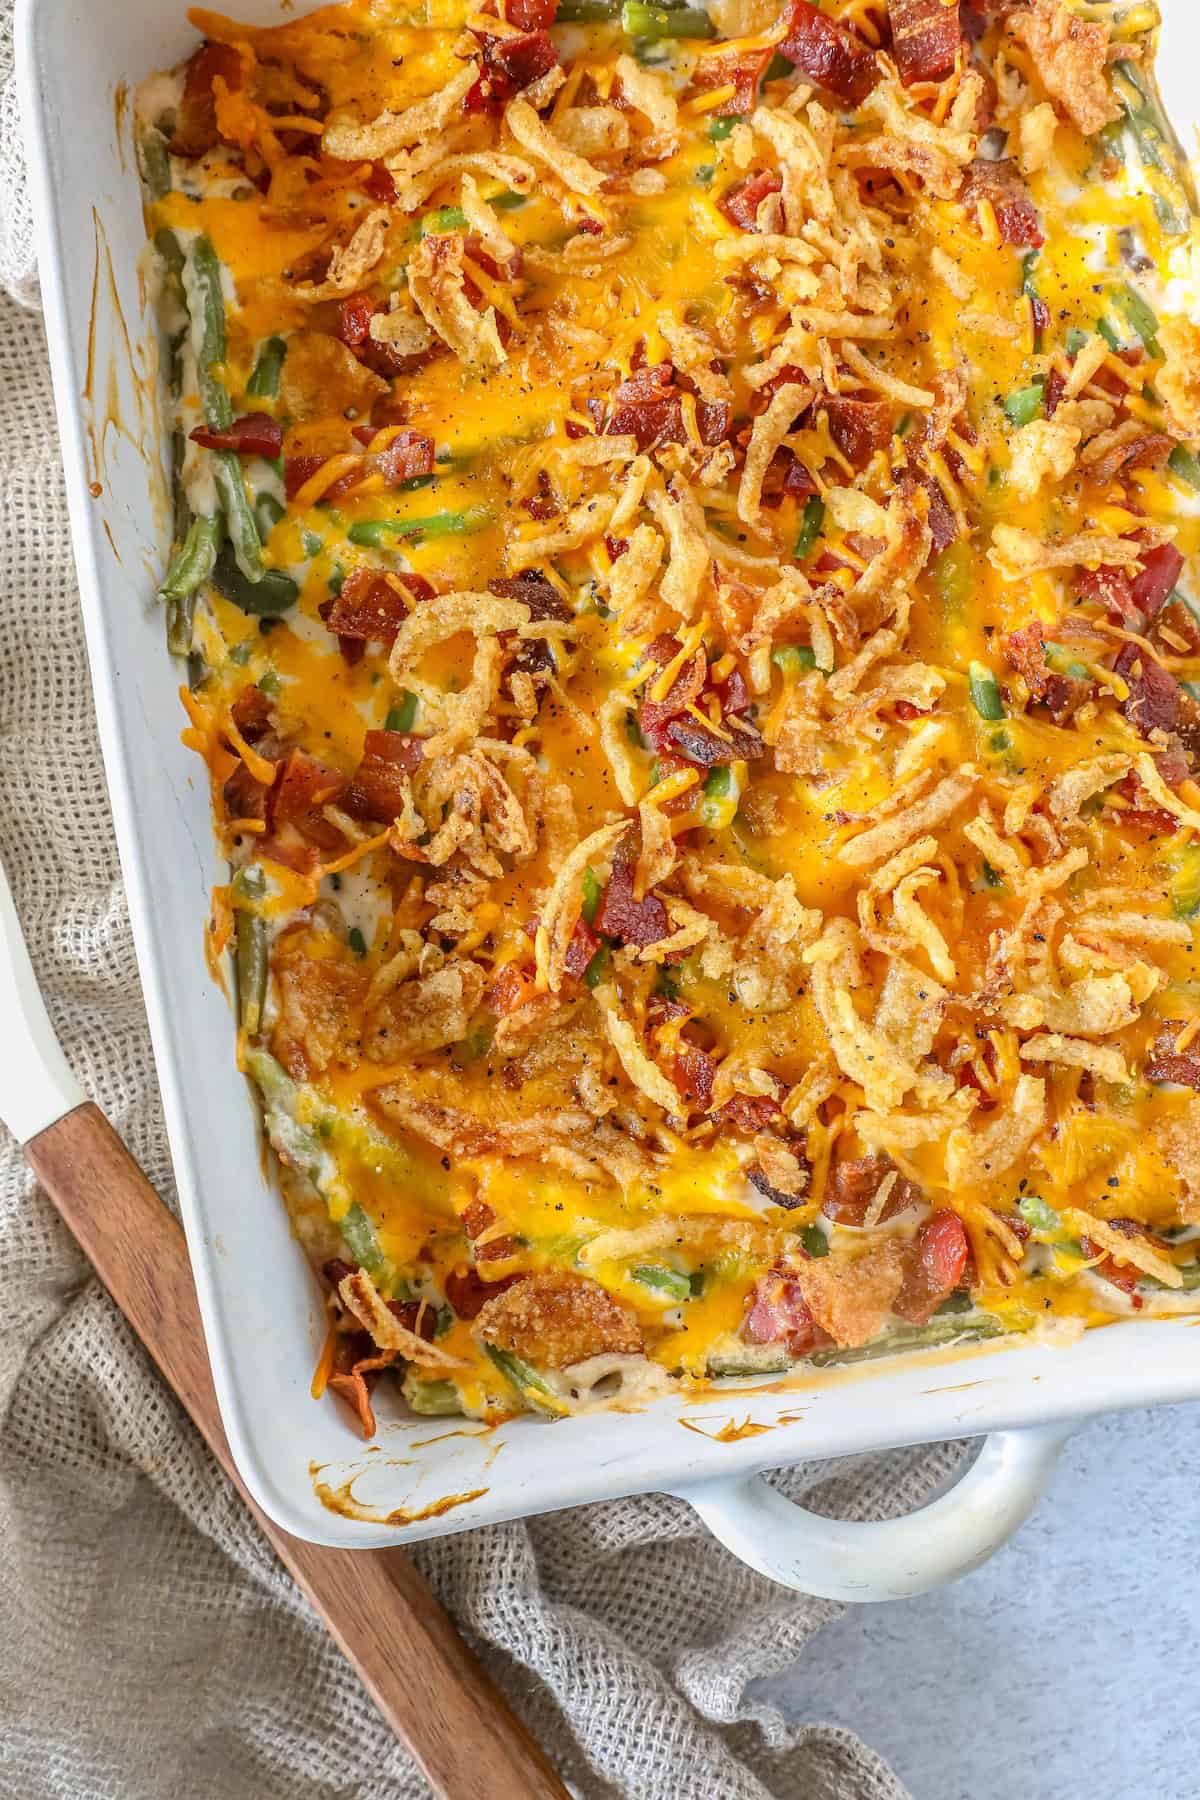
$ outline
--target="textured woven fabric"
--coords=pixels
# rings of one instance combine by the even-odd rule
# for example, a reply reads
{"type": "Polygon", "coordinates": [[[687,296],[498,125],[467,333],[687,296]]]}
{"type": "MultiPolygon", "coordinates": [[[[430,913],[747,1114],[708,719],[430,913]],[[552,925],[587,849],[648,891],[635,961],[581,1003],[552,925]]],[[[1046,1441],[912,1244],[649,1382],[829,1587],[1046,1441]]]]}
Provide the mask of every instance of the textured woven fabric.
{"type": "MultiPolygon", "coordinates": [[[[427,1790],[172,1400],[8,1140],[0,1137],[0,1795],[5,1800],[160,1800],[184,1794],[219,1800],[403,1800],[427,1790]]],[[[746,1696],[750,1680],[785,1669],[837,1608],[772,1587],[717,1546],[683,1502],[651,1496],[478,1531],[415,1548],[415,1559],[568,1779],[587,1800],[904,1800],[885,1765],[846,1732],[818,1725],[796,1728],[746,1696]]],[[[112,1119],[169,1205],[172,1179],[92,714],[41,326],[37,314],[0,298],[0,844],[51,1012],[82,1083],[112,1119]]],[[[941,1449],[789,1472],[779,1483],[825,1512],[864,1517],[910,1509],[951,1469],[955,1453],[941,1449]]],[[[36,291],[11,65],[10,0],[0,0],[0,284],[28,302],[36,291]]]]}

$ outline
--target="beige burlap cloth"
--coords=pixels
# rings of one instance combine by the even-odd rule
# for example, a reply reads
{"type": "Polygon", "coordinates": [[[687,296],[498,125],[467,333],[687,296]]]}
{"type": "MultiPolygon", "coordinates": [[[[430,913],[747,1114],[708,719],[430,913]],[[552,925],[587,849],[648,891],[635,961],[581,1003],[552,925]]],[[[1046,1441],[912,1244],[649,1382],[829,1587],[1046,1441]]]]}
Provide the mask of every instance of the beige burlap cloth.
{"type": "MultiPolygon", "coordinates": [[[[237,1500],[26,1170],[16,1146],[0,1132],[0,1788],[4,1800],[369,1800],[405,1800],[428,1790],[237,1500]]],[[[589,1800],[903,1800],[903,1790],[879,1759],[845,1731],[817,1724],[796,1727],[748,1695],[749,1683],[819,1651],[810,1640],[838,1609],[767,1584],[715,1544],[683,1502],[652,1495],[477,1531],[415,1548],[421,1569],[573,1787],[589,1800]]],[[[123,1135],[168,1204],[173,1204],[172,1175],[109,814],[79,619],[42,325],[31,303],[36,293],[12,74],[10,0],[0,0],[0,364],[0,847],[52,1015],[79,1077],[123,1135]]],[[[941,1449],[789,1471],[780,1484],[822,1510],[848,1517],[878,1516],[917,1505],[951,1468],[953,1452],[941,1449]]],[[[19,1053],[0,1018],[0,1062],[19,1053]]]]}

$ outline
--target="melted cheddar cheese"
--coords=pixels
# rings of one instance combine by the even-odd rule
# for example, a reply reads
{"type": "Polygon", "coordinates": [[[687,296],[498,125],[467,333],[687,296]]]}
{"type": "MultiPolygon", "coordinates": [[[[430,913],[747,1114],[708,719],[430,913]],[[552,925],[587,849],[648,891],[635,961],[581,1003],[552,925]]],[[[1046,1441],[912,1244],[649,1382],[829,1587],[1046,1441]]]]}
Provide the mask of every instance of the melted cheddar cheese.
{"type": "Polygon", "coordinates": [[[1199,673],[1196,249],[1185,177],[1154,101],[1152,8],[1113,14],[1059,0],[789,4],[728,0],[702,11],[512,0],[481,10],[351,0],[265,30],[195,11],[201,47],[140,98],[147,217],[168,345],[178,498],[175,554],[163,584],[173,648],[190,654],[187,739],[206,759],[231,880],[220,911],[235,941],[242,1063],[258,1085],[296,1227],[326,1279],[335,1340],[321,1370],[373,1430],[369,1382],[394,1367],[413,1407],[483,1414],[629,1403],[668,1384],[1035,1326],[1047,1313],[1087,1322],[1191,1305],[1200,1210],[1199,673]]]}

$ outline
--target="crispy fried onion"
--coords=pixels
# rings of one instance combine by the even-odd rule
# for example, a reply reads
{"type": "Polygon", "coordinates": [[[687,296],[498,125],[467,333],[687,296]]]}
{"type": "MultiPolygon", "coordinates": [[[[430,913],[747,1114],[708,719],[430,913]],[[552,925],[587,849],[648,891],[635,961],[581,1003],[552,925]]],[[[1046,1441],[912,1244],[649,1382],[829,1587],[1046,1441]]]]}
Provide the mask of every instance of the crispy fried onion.
{"type": "Polygon", "coordinates": [[[590,866],[595,871],[606,869],[618,840],[629,830],[629,821],[623,820],[599,828],[576,845],[562,862],[543,907],[536,942],[538,972],[551,992],[559,992],[565,975],[567,948],[581,913],[584,872],[590,866]]]}
{"type": "Polygon", "coordinates": [[[764,479],[777,450],[782,446],[798,417],[811,400],[813,390],[808,382],[787,382],[778,388],[765,411],[754,420],[737,500],[738,516],[747,524],[757,527],[762,517],[762,491],[764,479]]]}
{"type": "Polygon", "coordinates": [[[306,283],[292,285],[289,291],[293,297],[310,302],[331,298],[361,287],[382,256],[385,247],[389,217],[387,209],[379,208],[371,211],[360,223],[347,243],[335,248],[329,262],[324,281],[318,284],[306,283]]]}
{"type": "Polygon", "coordinates": [[[461,1362],[405,1327],[390,1310],[369,1274],[360,1269],[345,1276],[338,1285],[337,1292],[342,1305],[362,1326],[381,1349],[397,1353],[408,1361],[439,1373],[448,1373],[461,1366],[461,1362]]]}
{"type": "Polygon", "coordinates": [[[432,598],[411,613],[401,626],[389,657],[389,670],[397,685],[417,694],[435,728],[425,745],[425,754],[431,757],[451,751],[478,734],[495,701],[503,655],[496,634],[517,630],[529,621],[529,608],[525,603],[484,592],[456,591],[432,598]],[[432,647],[462,633],[470,633],[477,641],[469,683],[460,693],[448,693],[415,673],[424,657],[432,647]]]}
{"type": "Polygon", "coordinates": [[[681,476],[674,476],[668,490],[653,487],[647,488],[646,501],[668,544],[668,564],[660,584],[660,597],[664,605],[688,620],[695,616],[709,572],[711,560],[703,512],[687,481],[681,476]]]}
{"type": "MultiPolygon", "coordinates": [[[[1021,527],[998,524],[993,527],[989,559],[1006,580],[1019,580],[1036,570],[1051,570],[1078,565],[1133,569],[1144,555],[1145,545],[1097,532],[1088,532],[1050,542],[1045,541],[1021,527]]],[[[1165,528],[1153,527],[1156,542],[1166,541],[1174,534],[1165,528]]]]}
{"type": "Polygon", "coordinates": [[[812,968],[812,998],[827,1032],[833,1056],[844,1074],[862,1088],[867,1106],[875,1111],[886,1112],[896,1109],[918,1081],[918,1069],[900,1055],[897,1046],[858,1014],[854,994],[870,990],[859,952],[859,934],[853,923],[841,917],[828,921],[820,938],[805,950],[804,959],[812,968]]]}
{"type": "Polygon", "coordinates": [[[1112,1083],[1128,1082],[1129,1074],[1123,1055],[1115,1047],[1094,1044],[1082,1038],[1073,1038],[1059,1033],[1045,1032],[1031,1037],[1020,1047],[1021,1060],[1051,1063],[1061,1067],[1081,1069],[1112,1083]]]}
{"type": "Polygon", "coordinates": [[[969,766],[959,772],[946,776],[927,794],[912,801],[841,847],[840,859],[854,868],[866,868],[892,854],[916,837],[948,819],[974,791],[978,778],[977,771],[969,766]]]}
{"type": "Polygon", "coordinates": [[[583,196],[595,196],[600,192],[606,179],[605,173],[577,154],[542,121],[527,100],[519,97],[510,102],[505,113],[505,123],[513,138],[541,163],[571,191],[583,196]]]}
{"type": "Polygon", "coordinates": [[[952,1188],[990,1185],[1029,1150],[1045,1122],[1045,1083],[1043,1079],[1022,1074],[1017,1080],[1010,1098],[991,1122],[974,1131],[961,1127],[951,1132],[946,1148],[946,1173],[952,1188]]]}
{"type": "Polygon", "coordinates": [[[385,111],[369,124],[347,120],[336,120],[325,129],[322,146],[326,156],[348,161],[385,159],[404,146],[423,142],[437,135],[447,123],[457,116],[464,100],[477,78],[477,69],[468,62],[439,90],[397,113],[385,111]]]}
{"type": "Polygon", "coordinates": [[[456,235],[423,237],[412,251],[408,264],[409,293],[429,327],[468,366],[486,369],[498,367],[507,361],[507,354],[500,339],[494,306],[489,305],[482,313],[475,310],[465,294],[464,239],[456,235]]]}
{"type": "Polygon", "coordinates": [[[616,990],[608,984],[600,984],[594,991],[594,997],[603,1017],[606,1034],[628,1079],[647,1099],[670,1115],[679,1114],[682,1104],[679,1092],[647,1054],[632,1023],[622,1015],[616,990]]]}

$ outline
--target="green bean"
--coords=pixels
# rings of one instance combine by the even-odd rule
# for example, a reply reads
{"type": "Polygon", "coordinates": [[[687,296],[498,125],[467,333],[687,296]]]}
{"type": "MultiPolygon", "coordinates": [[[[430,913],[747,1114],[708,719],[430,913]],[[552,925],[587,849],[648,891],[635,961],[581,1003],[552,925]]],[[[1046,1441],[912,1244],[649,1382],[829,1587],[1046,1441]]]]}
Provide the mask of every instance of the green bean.
{"type": "Polygon", "coordinates": [[[1167,467],[1175,477],[1194,489],[1200,490],[1200,461],[1194,453],[1181,444],[1175,446],[1167,459],[1167,467]]]}
{"type": "MultiPolygon", "coordinates": [[[[232,400],[216,372],[226,355],[225,318],[220,266],[210,240],[202,234],[193,243],[189,259],[190,281],[184,281],[192,320],[201,408],[207,425],[214,430],[226,430],[232,422],[232,400]]],[[[257,584],[264,578],[260,538],[245,485],[240,459],[234,451],[212,451],[214,478],[223,509],[234,556],[247,583],[257,584]]]]}
{"type": "Polygon", "coordinates": [[[1046,1233],[1053,1233],[1062,1230],[1062,1221],[1060,1215],[1037,1195],[1025,1194],[1017,1203],[1017,1210],[1023,1220],[1035,1230],[1046,1233]]]}
{"type": "Polygon", "coordinates": [[[172,187],[170,158],[166,140],[157,129],[151,129],[141,140],[139,147],[142,178],[150,198],[156,201],[162,199],[172,187]]]}
{"type": "MultiPolygon", "coordinates": [[[[286,508],[272,493],[264,492],[258,496],[254,504],[254,513],[256,525],[263,543],[268,539],[274,527],[286,514],[286,508]]],[[[309,550],[306,543],[306,552],[312,556],[322,547],[319,539],[314,550],[309,550]]]]}
{"type": "Polygon", "coordinates": [[[1178,919],[1193,919],[1200,910],[1200,846],[1193,843],[1184,852],[1172,879],[1170,889],[1172,914],[1178,919]]]}
{"type": "Polygon", "coordinates": [[[1156,215],[1163,230],[1179,236],[1188,230],[1191,212],[1191,200],[1186,181],[1186,165],[1157,97],[1136,64],[1124,59],[1114,65],[1113,92],[1123,111],[1127,131],[1134,143],[1143,166],[1157,170],[1162,177],[1166,192],[1153,192],[1151,197],[1156,215]]]}
{"type": "Polygon", "coordinates": [[[711,141],[716,142],[724,141],[731,135],[734,128],[738,123],[744,122],[746,115],[735,114],[711,118],[708,128],[708,135],[711,141]]]}
{"type": "Polygon", "coordinates": [[[643,1265],[632,1269],[630,1273],[631,1277],[650,1290],[676,1302],[682,1302],[691,1297],[691,1285],[689,1276],[666,1266],[652,1265],[643,1265]]]}
{"type": "Polygon", "coordinates": [[[376,519],[359,521],[351,525],[348,532],[349,540],[359,546],[381,548],[392,538],[437,537],[452,535],[468,535],[485,527],[491,521],[491,514],[483,507],[472,507],[459,512],[446,511],[413,519],[376,519]]]}
{"type": "Polygon", "coordinates": [[[1126,283],[1116,291],[1114,299],[1149,354],[1156,357],[1161,353],[1157,338],[1158,320],[1152,308],[1131,284],[1126,283]]]}
{"type": "Polygon", "coordinates": [[[1089,342],[1090,332],[1074,326],[1069,328],[1066,334],[1065,345],[1068,355],[1075,358],[1089,342]]]}
{"type": "Polygon", "coordinates": [[[602,888],[599,878],[590,866],[585,866],[582,878],[582,899],[581,914],[584,920],[589,926],[593,924],[599,907],[602,895],[602,888]]]}
{"type": "Polygon", "coordinates": [[[1027,387],[1015,390],[1006,397],[1003,403],[1003,409],[1011,424],[1018,428],[1029,423],[1042,413],[1044,402],[1044,381],[1040,377],[1027,387]]]}
{"type": "Polygon", "coordinates": [[[711,1379],[733,1378],[779,1374],[793,1366],[794,1361],[784,1345],[748,1345],[710,1353],[707,1360],[707,1374],[711,1379]]]}
{"type": "Polygon", "coordinates": [[[650,42],[672,39],[701,39],[716,36],[716,29],[707,12],[700,9],[684,6],[670,9],[650,4],[645,0],[626,0],[621,9],[622,28],[627,35],[650,42]]]}
{"type": "Polygon", "coordinates": [[[278,618],[295,603],[299,593],[298,584],[282,570],[265,570],[257,582],[248,581],[231,545],[227,543],[221,549],[211,570],[211,581],[221,594],[246,613],[257,617],[278,618]]]}
{"type": "Polygon", "coordinates": [[[269,963],[269,936],[265,920],[255,913],[239,909],[235,912],[235,962],[239,1021],[249,1037],[258,1035],[265,1000],[269,963]]]}
{"type": "Polygon", "coordinates": [[[802,1247],[811,1258],[817,1259],[827,1256],[830,1251],[829,1239],[819,1224],[814,1221],[803,1228],[799,1234],[802,1247]]]}
{"type": "MultiPolygon", "coordinates": [[[[1041,297],[1034,278],[1034,272],[1040,252],[1036,250],[1029,250],[1022,259],[1022,273],[1021,292],[1033,301],[1038,301],[1041,297]]],[[[1034,354],[1042,354],[1044,333],[1040,326],[1035,326],[1034,337],[1034,354]]]]}
{"type": "Polygon", "coordinates": [[[386,1264],[374,1224],[358,1202],[354,1202],[338,1223],[338,1228],[353,1260],[362,1268],[371,1273],[378,1271],[386,1264]]]}
{"type": "Polygon", "coordinates": [[[485,1344],[486,1353],[496,1368],[534,1410],[560,1415],[565,1409],[553,1390],[541,1375],[524,1360],[491,1344],[485,1344]]]}
{"type": "Polygon", "coordinates": [[[384,730],[406,733],[411,731],[415,722],[418,705],[418,696],[408,690],[403,690],[400,701],[388,710],[384,726],[384,730]]]}
{"type": "Polygon", "coordinates": [[[186,537],[192,520],[192,515],[185,488],[183,474],[186,457],[187,439],[181,430],[174,430],[171,435],[171,476],[173,521],[173,540],[180,543],[186,537]]]}
{"type": "Polygon", "coordinates": [[[849,1365],[886,1356],[974,1340],[984,1340],[1003,1335],[1005,1328],[997,1318],[985,1314],[972,1316],[962,1315],[944,1317],[923,1327],[895,1329],[867,1344],[851,1348],[836,1346],[815,1351],[805,1360],[818,1368],[849,1365]]]}
{"type": "Polygon", "coordinates": [[[793,551],[793,560],[802,561],[809,556],[823,527],[825,515],[825,505],[819,495],[810,495],[805,501],[800,528],[793,551]]]}
{"type": "Polygon", "coordinates": [[[584,981],[586,986],[593,990],[605,980],[611,967],[611,948],[606,944],[602,944],[584,970],[584,981]]]}
{"type": "Polygon", "coordinates": [[[796,677],[800,674],[814,670],[816,666],[815,652],[810,645],[787,645],[778,647],[771,652],[771,660],[787,677],[796,677]]]}
{"type": "Polygon", "coordinates": [[[258,352],[252,373],[247,384],[247,393],[260,398],[276,398],[279,391],[281,371],[287,348],[286,341],[278,336],[271,336],[263,343],[258,352]]]}
{"type": "Polygon", "coordinates": [[[962,612],[970,593],[974,569],[974,559],[969,543],[964,539],[949,545],[933,559],[929,566],[930,574],[936,592],[947,615],[951,617],[962,612]]]}
{"type": "MultiPolygon", "coordinates": [[[[248,584],[260,586],[267,577],[261,558],[262,542],[246,488],[240,457],[233,451],[212,451],[215,482],[225,516],[231,548],[240,573],[248,584]]],[[[269,610],[283,610],[273,604],[269,610]]],[[[272,576],[278,575],[279,571],[269,571],[272,576]]]]}
{"type": "Polygon", "coordinates": [[[347,943],[354,954],[361,959],[366,957],[368,947],[365,936],[359,927],[354,926],[347,932],[347,943]]]}
{"type": "Polygon", "coordinates": [[[447,1380],[429,1380],[421,1378],[411,1369],[406,1376],[402,1388],[403,1397],[412,1411],[422,1416],[460,1416],[463,1410],[461,1398],[453,1383],[447,1380]]]}
{"type": "Polygon", "coordinates": [[[995,722],[1003,720],[1006,715],[996,678],[990,669],[978,662],[971,661],[968,672],[968,683],[971,701],[980,717],[986,721],[995,722]]]}
{"type": "Polygon", "coordinates": [[[219,519],[198,517],[192,520],[183,542],[175,553],[158,592],[164,602],[179,601],[191,596],[212,570],[221,540],[221,528],[219,519]]]}
{"type": "Polygon", "coordinates": [[[465,230],[467,226],[466,215],[459,206],[444,206],[425,215],[416,223],[415,234],[419,239],[426,235],[446,233],[465,230]]]}
{"type": "Polygon", "coordinates": [[[161,227],[155,232],[153,241],[156,249],[169,274],[182,279],[185,263],[185,257],[176,234],[171,228],[161,227]]]}
{"type": "Polygon", "coordinates": [[[1056,673],[1064,675],[1076,680],[1090,680],[1090,672],[1086,665],[1070,655],[1066,647],[1052,640],[1046,640],[1044,644],[1044,658],[1046,665],[1056,673]]]}

